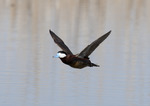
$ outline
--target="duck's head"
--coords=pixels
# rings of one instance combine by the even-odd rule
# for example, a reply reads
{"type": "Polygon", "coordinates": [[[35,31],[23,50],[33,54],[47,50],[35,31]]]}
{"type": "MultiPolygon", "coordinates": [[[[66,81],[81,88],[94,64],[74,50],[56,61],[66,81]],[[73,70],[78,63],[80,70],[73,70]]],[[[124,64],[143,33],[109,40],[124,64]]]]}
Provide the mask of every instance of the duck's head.
{"type": "Polygon", "coordinates": [[[58,51],[55,57],[54,55],[53,57],[58,58],[65,58],[67,55],[67,53],[63,51],[58,51]]]}

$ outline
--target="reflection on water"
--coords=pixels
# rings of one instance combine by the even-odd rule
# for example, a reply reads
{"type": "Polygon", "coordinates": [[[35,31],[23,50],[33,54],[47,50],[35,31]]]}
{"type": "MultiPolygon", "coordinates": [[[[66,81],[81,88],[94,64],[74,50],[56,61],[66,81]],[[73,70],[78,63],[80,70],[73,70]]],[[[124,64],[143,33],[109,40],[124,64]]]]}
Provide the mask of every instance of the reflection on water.
{"type": "Polygon", "coordinates": [[[149,34],[150,20],[149,7],[150,1],[146,0],[132,1],[128,0],[119,2],[97,0],[93,1],[82,1],[78,0],[72,1],[67,0],[61,1],[50,0],[40,1],[29,0],[23,1],[9,1],[1,0],[0,3],[0,68],[0,106],[50,106],[48,105],[57,106],[104,106],[150,106],[150,73],[149,69],[150,49],[149,51],[150,39],[149,34]],[[54,43],[48,32],[50,28],[60,36],[71,49],[74,53],[78,53],[87,45],[109,30],[113,30],[111,34],[95,51],[90,57],[92,61],[100,65],[100,68],[86,68],[81,70],[72,68],[63,64],[59,59],[52,58],[60,48],[54,43]]]}

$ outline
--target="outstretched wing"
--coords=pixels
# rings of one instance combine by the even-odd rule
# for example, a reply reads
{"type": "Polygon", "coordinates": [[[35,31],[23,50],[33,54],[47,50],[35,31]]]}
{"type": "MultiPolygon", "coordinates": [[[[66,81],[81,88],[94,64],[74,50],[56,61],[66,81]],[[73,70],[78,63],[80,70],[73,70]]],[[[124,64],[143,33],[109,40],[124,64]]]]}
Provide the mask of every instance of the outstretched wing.
{"type": "Polygon", "coordinates": [[[84,57],[88,58],[88,57],[99,45],[101,43],[106,39],[111,32],[110,30],[109,32],[100,37],[89,45],[79,53],[78,57],[82,58],[86,58],[84,57]]]}
{"type": "Polygon", "coordinates": [[[55,33],[50,30],[49,31],[54,41],[62,50],[68,54],[72,54],[72,53],[68,47],[67,47],[63,41],[63,40],[60,39],[55,33]]]}

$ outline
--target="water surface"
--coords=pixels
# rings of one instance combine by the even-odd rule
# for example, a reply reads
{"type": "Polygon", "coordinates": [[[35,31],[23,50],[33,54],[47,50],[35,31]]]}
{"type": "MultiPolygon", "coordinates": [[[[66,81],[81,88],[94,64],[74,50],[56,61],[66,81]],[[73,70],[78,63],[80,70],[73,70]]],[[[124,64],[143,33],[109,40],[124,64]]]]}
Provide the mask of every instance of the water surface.
{"type": "Polygon", "coordinates": [[[61,1],[53,0],[40,0],[36,1],[32,0],[18,1],[1,0],[0,3],[0,106],[113,106],[149,106],[150,104],[150,59],[150,29],[150,17],[149,8],[150,0],[138,0],[134,1],[128,0],[113,1],[109,0],[91,0],[87,1],[83,0],[65,0],[61,1]],[[61,37],[74,53],[78,53],[86,46],[99,37],[111,30],[113,31],[110,36],[94,51],[90,57],[91,61],[101,66],[98,68],[94,68],[74,69],[64,64],[58,59],[51,58],[60,49],[53,41],[48,31],[50,29],[52,30],[61,37]]]}

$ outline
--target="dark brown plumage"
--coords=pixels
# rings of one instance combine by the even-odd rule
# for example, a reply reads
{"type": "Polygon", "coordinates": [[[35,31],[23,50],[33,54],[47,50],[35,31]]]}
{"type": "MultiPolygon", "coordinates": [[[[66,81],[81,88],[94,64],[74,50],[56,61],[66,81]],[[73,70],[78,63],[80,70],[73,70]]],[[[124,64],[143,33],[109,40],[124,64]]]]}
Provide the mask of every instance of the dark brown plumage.
{"type": "Polygon", "coordinates": [[[59,57],[63,63],[64,63],[71,66],[71,67],[78,68],[80,69],[85,67],[87,66],[91,67],[96,66],[94,67],[98,67],[100,66],[93,63],[90,61],[88,56],[99,46],[99,44],[103,42],[108,36],[111,32],[112,31],[110,31],[102,36],[100,37],[89,45],[78,54],[77,55],[73,55],[73,53],[71,51],[66,45],[55,33],[50,30],[49,31],[54,41],[63,51],[59,51],[55,57],[59,57]]]}
{"type": "Polygon", "coordinates": [[[55,33],[50,30],[49,31],[51,35],[54,40],[54,41],[62,50],[68,54],[71,54],[72,56],[72,52],[70,50],[65,44],[55,33]]]}

